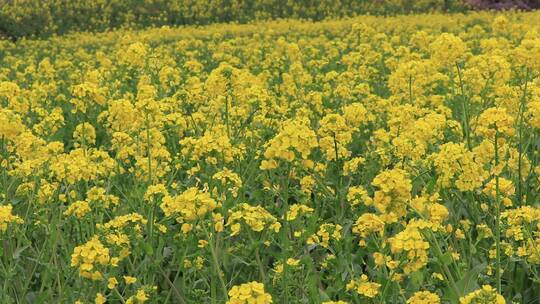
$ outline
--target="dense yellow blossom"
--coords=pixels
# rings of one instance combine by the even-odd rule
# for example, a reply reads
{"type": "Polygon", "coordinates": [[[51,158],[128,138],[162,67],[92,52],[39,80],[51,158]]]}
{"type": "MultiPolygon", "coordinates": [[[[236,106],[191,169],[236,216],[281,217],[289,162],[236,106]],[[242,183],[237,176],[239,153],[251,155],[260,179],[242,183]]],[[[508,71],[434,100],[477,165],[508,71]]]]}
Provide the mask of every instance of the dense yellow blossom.
{"type": "Polygon", "coordinates": [[[450,65],[454,65],[459,62],[463,60],[466,54],[467,48],[466,44],[458,37],[450,33],[443,33],[436,38],[430,45],[431,51],[431,57],[434,61],[446,66],[450,65]]]}
{"type": "Polygon", "coordinates": [[[0,232],[5,232],[7,229],[9,224],[19,224],[23,223],[23,219],[16,215],[12,214],[13,205],[2,205],[4,206],[0,206],[0,232]]]}
{"type": "Polygon", "coordinates": [[[488,285],[484,285],[482,288],[472,292],[463,297],[460,298],[460,304],[471,304],[475,303],[488,304],[505,304],[506,302],[504,298],[499,294],[497,292],[494,288],[488,285]]]}
{"type": "Polygon", "coordinates": [[[404,230],[389,240],[391,246],[391,250],[393,254],[405,253],[407,261],[405,263],[403,269],[406,274],[418,270],[426,265],[428,261],[428,254],[430,246],[429,242],[426,241],[423,236],[420,229],[414,223],[410,223],[404,230]]]}
{"type": "Polygon", "coordinates": [[[471,191],[480,187],[487,176],[487,172],[483,168],[482,164],[476,161],[472,152],[467,150],[464,144],[451,143],[447,143],[440,146],[440,151],[433,155],[435,169],[440,173],[438,181],[444,188],[453,185],[461,191],[471,191]]]}
{"type": "Polygon", "coordinates": [[[372,233],[376,233],[380,235],[384,234],[385,223],[378,215],[369,213],[364,213],[358,218],[352,228],[352,232],[359,235],[360,237],[365,238],[372,233]]]}
{"type": "Polygon", "coordinates": [[[410,200],[411,196],[410,192],[412,188],[411,182],[404,170],[398,169],[394,169],[381,172],[380,174],[376,176],[371,184],[379,189],[374,193],[373,204],[382,215],[383,219],[387,222],[394,222],[405,215],[407,211],[406,208],[408,200],[410,200]]]}
{"type": "Polygon", "coordinates": [[[258,232],[262,231],[266,228],[271,230],[275,232],[279,232],[281,225],[274,216],[262,207],[260,206],[252,206],[246,203],[242,203],[233,211],[231,211],[227,221],[227,226],[230,226],[232,232],[231,236],[237,235],[241,230],[241,222],[245,223],[252,230],[258,232]]]}
{"type": "Polygon", "coordinates": [[[437,304],[441,303],[440,297],[438,295],[428,291],[420,291],[418,292],[417,292],[407,300],[407,304],[437,304]]]}
{"type": "Polygon", "coordinates": [[[379,293],[379,289],[381,286],[381,284],[370,282],[368,277],[364,274],[362,274],[359,279],[353,280],[347,284],[347,290],[353,290],[359,294],[368,298],[374,298],[379,293]]]}
{"type": "Polygon", "coordinates": [[[163,202],[160,206],[166,216],[177,216],[176,218],[179,222],[184,221],[192,221],[202,217],[206,214],[212,211],[218,207],[218,203],[213,199],[209,193],[201,191],[194,187],[191,187],[178,196],[166,196],[163,200],[163,202]]]}
{"type": "Polygon", "coordinates": [[[271,295],[265,292],[263,284],[258,282],[252,281],[254,282],[245,283],[240,285],[234,286],[229,290],[228,294],[230,298],[226,303],[229,304],[242,304],[255,303],[266,304],[273,303],[271,295]]]}
{"type": "Polygon", "coordinates": [[[99,269],[100,266],[108,266],[111,262],[111,257],[109,253],[109,249],[104,246],[99,240],[98,236],[94,236],[93,238],[84,244],[75,248],[71,257],[71,266],[79,268],[79,274],[84,277],[94,280],[98,280],[102,279],[102,273],[99,269]]]}
{"type": "Polygon", "coordinates": [[[312,130],[302,122],[292,121],[285,123],[282,131],[275,136],[267,145],[264,155],[266,159],[261,162],[261,169],[268,169],[277,167],[276,161],[280,159],[290,162],[292,162],[296,157],[295,153],[299,153],[300,159],[308,159],[312,149],[318,146],[314,131],[312,130]]]}
{"type": "Polygon", "coordinates": [[[491,139],[495,138],[496,133],[503,135],[511,136],[515,134],[514,123],[514,118],[508,114],[506,108],[498,108],[495,107],[487,109],[479,115],[476,129],[476,133],[480,136],[491,139]]]}

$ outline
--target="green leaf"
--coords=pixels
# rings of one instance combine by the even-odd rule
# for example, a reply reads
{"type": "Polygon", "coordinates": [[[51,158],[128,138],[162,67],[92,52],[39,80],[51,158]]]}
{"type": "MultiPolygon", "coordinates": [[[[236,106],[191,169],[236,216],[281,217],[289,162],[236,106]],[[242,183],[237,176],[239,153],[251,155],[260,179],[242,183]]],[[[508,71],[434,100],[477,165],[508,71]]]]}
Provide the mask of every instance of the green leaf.
{"type": "Polygon", "coordinates": [[[469,293],[479,288],[477,280],[479,276],[484,270],[487,264],[483,263],[475,266],[467,272],[464,275],[456,284],[458,288],[461,292],[461,296],[469,293]]]}
{"type": "Polygon", "coordinates": [[[13,259],[19,259],[22,252],[31,246],[28,245],[23,247],[19,247],[14,251],[13,255],[13,259]]]}
{"type": "Polygon", "coordinates": [[[413,272],[410,276],[412,286],[413,285],[415,290],[420,288],[423,285],[425,277],[423,272],[421,271],[415,271],[417,272],[413,272]]]}
{"type": "Polygon", "coordinates": [[[152,256],[154,253],[154,251],[152,247],[149,243],[143,243],[143,247],[145,252],[146,252],[147,255],[152,256]]]}
{"type": "Polygon", "coordinates": [[[451,253],[450,252],[446,252],[441,258],[441,263],[446,266],[450,265],[453,261],[453,258],[451,253]]]}

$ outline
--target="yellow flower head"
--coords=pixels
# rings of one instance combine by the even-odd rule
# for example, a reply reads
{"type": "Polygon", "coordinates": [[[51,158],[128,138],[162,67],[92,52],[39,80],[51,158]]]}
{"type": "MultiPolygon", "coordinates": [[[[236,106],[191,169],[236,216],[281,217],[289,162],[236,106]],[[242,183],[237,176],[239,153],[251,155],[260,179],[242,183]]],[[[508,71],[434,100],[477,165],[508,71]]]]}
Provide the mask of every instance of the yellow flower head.
{"type": "Polygon", "coordinates": [[[226,304],[249,304],[253,303],[262,304],[268,304],[273,303],[271,295],[265,292],[263,283],[254,282],[245,283],[240,285],[234,286],[230,289],[228,293],[229,297],[229,301],[226,302],[226,304]]]}

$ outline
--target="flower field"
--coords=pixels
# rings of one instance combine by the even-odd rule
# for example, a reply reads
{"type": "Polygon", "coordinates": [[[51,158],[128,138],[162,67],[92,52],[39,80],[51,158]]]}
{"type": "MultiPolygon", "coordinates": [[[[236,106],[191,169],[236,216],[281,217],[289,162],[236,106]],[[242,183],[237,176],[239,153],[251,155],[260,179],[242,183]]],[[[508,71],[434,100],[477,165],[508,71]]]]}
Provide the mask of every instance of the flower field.
{"type": "Polygon", "coordinates": [[[317,22],[285,20],[256,23],[113,31],[100,34],[76,33],[43,39],[0,40],[0,303],[185,303],[238,304],[297,303],[333,304],[388,303],[421,304],[540,303],[540,13],[503,13],[473,12],[466,14],[432,14],[389,17],[364,16],[317,22]]]}

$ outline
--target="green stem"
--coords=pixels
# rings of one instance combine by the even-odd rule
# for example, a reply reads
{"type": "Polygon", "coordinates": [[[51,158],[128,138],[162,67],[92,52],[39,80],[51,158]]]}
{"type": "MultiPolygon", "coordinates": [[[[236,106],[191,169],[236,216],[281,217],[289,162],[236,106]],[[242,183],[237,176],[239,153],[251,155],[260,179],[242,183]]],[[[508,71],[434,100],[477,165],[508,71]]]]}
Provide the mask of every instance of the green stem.
{"type": "MultiPolygon", "coordinates": [[[[499,178],[499,174],[496,174],[495,178],[496,184],[496,199],[495,204],[496,220],[495,224],[496,240],[495,238],[496,244],[496,284],[497,290],[500,295],[501,291],[501,267],[500,244],[500,199],[499,178]]],[[[495,144],[494,142],[495,150],[495,165],[497,168],[499,164],[498,145],[498,131],[496,131],[495,136],[495,144]]]]}
{"type": "Polygon", "coordinates": [[[113,289],[114,293],[117,295],[122,304],[125,304],[126,303],[123,297],[120,293],[116,287],[114,288],[113,289]]]}
{"type": "MultiPolygon", "coordinates": [[[[209,244],[213,261],[213,264],[214,270],[220,282],[221,286],[224,296],[224,297],[228,302],[228,292],[223,276],[223,274],[219,265],[219,262],[214,241],[214,237],[211,237],[207,229],[205,224],[204,223],[200,225],[204,227],[203,228],[208,240],[209,240],[209,244]]],[[[214,285],[213,280],[212,281],[212,285],[214,285]]]]}
{"type": "Polygon", "coordinates": [[[152,185],[152,165],[150,141],[150,128],[149,115],[147,110],[145,113],[146,135],[147,139],[147,148],[148,168],[148,185],[152,185]]]}
{"type": "Polygon", "coordinates": [[[260,278],[263,284],[266,284],[266,272],[265,274],[264,266],[261,259],[260,254],[259,248],[260,242],[255,241],[251,231],[249,231],[249,236],[252,242],[255,246],[255,254],[256,260],[261,278],[260,278]]]}
{"type": "Polygon", "coordinates": [[[462,78],[461,71],[459,67],[459,64],[456,62],[455,64],[458,72],[458,76],[460,84],[460,96],[462,108],[462,121],[464,136],[467,142],[467,147],[470,151],[471,149],[471,143],[469,126],[468,109],[467,98],[466,100],[464,86],[462,78]]]}
{"type": "Polygon", "coordinates": [[[524,88],[522,97],[521,97],[518,116],[518,141],[519,139],[518,146],[518,177],[517,194],[517,198],[519,202],[519,205],[522,205],[522,168],[523,144],[522,140],[523,138],[523,121],[525,109],[525,103],[527,99],[527,94],[529,73],[529,69],[527,67],[524,88]]]}
{"type": "Polygon", "coordinates": [[[287,168],[286,172],[287,176],[282,180],[285,180],[285,184],[282,186],[283,196],[283,206],[282,219],[284,219],[281,234],[282,253],[283,275],[282,283],[283,295],[283,299],[282,303],[286,304],[290,302],[288,302],[288,294],[287,290],[288,284],[288,271],[287,258],[288,256],[287,251],[289,247],[288,226],[288,221],[286,221],[286,213],[288,209],[289,189],[290,168],[290,164],[287,162],[287,168]]]}
{"type": "MultiPolygon", "coordinates": [[[[448,281],[449,281],[449,287],[453,290],[456,295],[460,295],[460,290],[457,285],[448,266],[448,265],[443,262],[441,264],[446,276],[448,281]]],[[[435,246],[437,257],[440,261],[442,261],[443,253],[438,241],[431,230],[430,231],[430,235],[432,239],[435,246]]]]}

